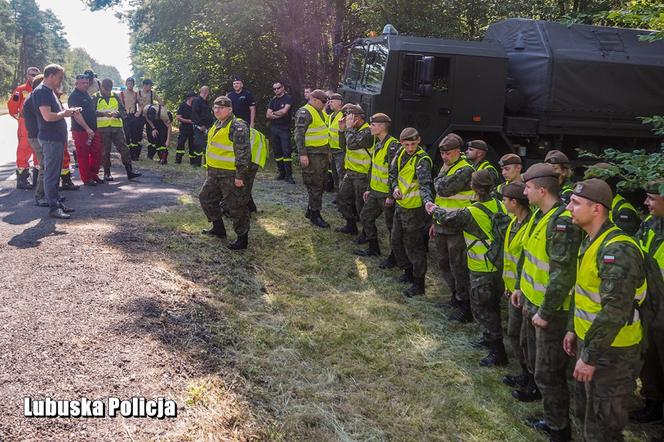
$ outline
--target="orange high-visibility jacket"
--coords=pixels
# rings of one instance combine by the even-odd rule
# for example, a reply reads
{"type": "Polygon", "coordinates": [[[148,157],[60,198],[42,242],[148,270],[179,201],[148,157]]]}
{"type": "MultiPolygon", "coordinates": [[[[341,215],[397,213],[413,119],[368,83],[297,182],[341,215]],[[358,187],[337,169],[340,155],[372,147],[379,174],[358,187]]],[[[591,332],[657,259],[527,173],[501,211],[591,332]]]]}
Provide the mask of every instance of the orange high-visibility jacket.
{"type": "Polygon", "coordinates": [[[8,110],[11,116],[17,119],[20,118],[23,104],[28,95],[32,92],[32,88],[31,83],[27,82],[24,84],[22,84],[17,87],[7,103],[8,110]]]}

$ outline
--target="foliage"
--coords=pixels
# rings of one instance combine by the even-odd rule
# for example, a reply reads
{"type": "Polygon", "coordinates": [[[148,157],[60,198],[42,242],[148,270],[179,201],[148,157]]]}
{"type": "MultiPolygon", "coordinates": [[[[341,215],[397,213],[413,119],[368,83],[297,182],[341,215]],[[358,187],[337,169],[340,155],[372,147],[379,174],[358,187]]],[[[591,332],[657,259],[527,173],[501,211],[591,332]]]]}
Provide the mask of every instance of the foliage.
{"type": "Polygon", "coordinates": [[[598,22],[605,25],[647,29],[654,30],[655,32],[643,36],[642,39],[648,41],[653,41],[664,38],[664,4],[659,0],[631,0],[622,8],[612,10],[598,16],[598,22]]]}
{"type": "Polygon", "coordinates": [[[75,48],[68,51],[63,67],[65,68],[65,84],[62,89],[67,91],[73,88],[76,75],[82,73],[86,70],[91,69],[97,74],[99,79],[108,78],[114,81],[114,85],[119,85],[124,83],[117,68],[113,66],[105,65],[99,63],[93,58],[83,48],[75,48]]]}

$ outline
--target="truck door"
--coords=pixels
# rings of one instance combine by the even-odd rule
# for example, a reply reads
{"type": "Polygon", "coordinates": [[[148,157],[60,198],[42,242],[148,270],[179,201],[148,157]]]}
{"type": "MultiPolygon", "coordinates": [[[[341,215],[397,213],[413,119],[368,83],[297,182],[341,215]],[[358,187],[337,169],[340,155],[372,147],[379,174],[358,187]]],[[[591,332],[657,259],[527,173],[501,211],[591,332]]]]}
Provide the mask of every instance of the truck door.
{"type": "Polygon", "coordinates": [[[451,91],[452,85],[452,64],[454,59],[450,56],[434,55],[406,52],[401,54],[399,69],[399,87],[397,119],[404,127],[413,126],[419,130],[425,144],[434,143],[440,135],[451,122],[453,104],[451,91]]]}

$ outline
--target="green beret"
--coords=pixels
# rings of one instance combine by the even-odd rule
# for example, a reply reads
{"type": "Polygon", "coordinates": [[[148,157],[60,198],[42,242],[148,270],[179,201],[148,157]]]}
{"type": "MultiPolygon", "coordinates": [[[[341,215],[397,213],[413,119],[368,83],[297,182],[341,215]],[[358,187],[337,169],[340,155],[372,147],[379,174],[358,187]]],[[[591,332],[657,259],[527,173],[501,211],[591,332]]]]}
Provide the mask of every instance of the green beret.
{"type": "Polygon", "coordinates": [[[330,100],[337,100],[342,101],[343,99],[342,95],[337,93],[332,93],[334,94],[330,94],[329,99],[330,100]]]}
{"type": "Polygon", "coordinates": [[[482,140],[473,140],[468,143],[468,147],[484,151],[488,151],[488,147],[486,142],[482,140]]]}
{"type": "Polygon", "coordinates": [[[400,135],[400,141],[414,141],[418,139],[419,137],[419,133],[416,128],[408,127],[404,129],[403,129],[400,135]]]}
{"type": "Polygon", "coordinates": [[[213,104],[217,106],[228,107],[232,107],[232,102],[229,97],[224,96],[220,96],[215,99],[213,104]]]}
{"type": "Polygon", "coordinates": [[[463,144],[463,139],[458,135],[454,133],[450,133],[443,138],[439,144],[440,150],[444,151],[448,151],[456,149],[460,149],[463,144]]]}
{"type": "Polygon", "coordinates": [[[558,150],[551,150],[546,154],[545,158],[545,162],[551,164],[570,164],[569,158],[562,152],[558,150]]]}
{"type": "Polygon", "coordinates": [[[522,182],[511,182],[513,183],[506,184],[501,188],[501,192],[502,196],[515,199],[522,200],[528,200],[524,193],[526,185],[522,182]]]}
{"type": "Polygon", "coordinates": [[[505,155],[504,155],[500,158],[499,163],[500,167],[502,167],[508,165],[517,164],[521,165],[523,163],[522,162],[521,158],[517,155],[513,153],[509,153],[505,155]]]}
{"type": "Polygon", "coordinates": [[[612,208],[613,194],[609,185],[603,180],[596,178],[592,178],[576,184],[573,190],[573,194],[603,205],[608,209],[612,208]]]}
{"type": "Polygon", "coordinates": [[[364,111],[361,106],[354,104],[352,104],[346,108],[345,113],[347,114],[364,115],[364,111]]]}
{"type": "Polygon", "coordinates": [[[493,178],[492,174],[486,169],[476,171],[472,174],[471,181],[471,186],[477,188],[490,188],[494,186],[493,178]]]}
{"type": "Polygon", "coordinates": [[[528,169],[522,176],[524,182],[534,179],[539,178],[544,178],[549,177],[558,179],[559,175],[553,168],[550,164],[546,163],[537,163],[528,168],[528,169]]]}
{"type": "Polygon", "coordinates": [[[377,113],[372,116],[370,120],[371,123],[390,123],[392,122],[391,118],[387,115],[383,113],[377,113]]]}
{"type": "Polygon", "coordinates": [[[310,94],[310,98],[314,98],[319,100],[323,102],[327,102],[328,101],[328,97],[324,91],[319,89],[314,89],[310,94]]]}

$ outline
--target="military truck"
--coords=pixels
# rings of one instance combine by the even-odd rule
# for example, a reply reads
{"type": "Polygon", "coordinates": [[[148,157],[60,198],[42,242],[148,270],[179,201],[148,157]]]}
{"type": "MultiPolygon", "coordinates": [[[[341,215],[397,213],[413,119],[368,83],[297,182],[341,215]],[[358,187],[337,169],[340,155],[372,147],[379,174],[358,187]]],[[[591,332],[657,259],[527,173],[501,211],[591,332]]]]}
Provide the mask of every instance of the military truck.
{"type": "Polygon", "coordinates": [[[561,149],[573,157],[576,147],[596,152],[609,146],[624,149],[653,148],[659,144],[650,127],[641,123],[640,117],[664,114],[664,41],[646,42],[640,39],[647,31],[519,19],[507,19],[490,25],[482,42],[402,36],[389,24],[378,37],[356,39],[351,46],[344,77],[339,89],[346,101],[360,104],[369,115],[382,111],[393,117],[395,133],[408,126],[417,127],[428,147],[435,146],[449,132],[459,133],[467,140],[477,137],[487,140],[492,148],[493,159],[506,152],[516,152],[528,162],[540,161],[550,149],[561,149]]]}

